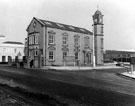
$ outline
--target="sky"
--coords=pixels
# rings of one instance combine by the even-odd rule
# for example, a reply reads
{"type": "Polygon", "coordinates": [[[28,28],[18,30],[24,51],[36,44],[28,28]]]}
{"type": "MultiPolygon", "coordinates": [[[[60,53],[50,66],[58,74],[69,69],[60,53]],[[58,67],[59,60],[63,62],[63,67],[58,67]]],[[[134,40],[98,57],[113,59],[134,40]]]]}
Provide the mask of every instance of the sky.
{"type": "Polygon", "coordinates": [[[97,9],[97,4],[98,6],[98,10],[100,10],[104,16],[103,18],[104,22],[104,49],[107,50],[134,50],[135,52],[135,5],[134,7],[135,1],[133,0],[0,0],[0,35],[5,35],[6,37],[6,41],[14,41],[23,42],[24,44],[24,40],[27,36],[26,28],[27,28],[33,17],[36,17],[42,19],[61,23],[80,27],[87,29],[91,31],[92,31],[92,25],[93,23],[92,16],[95,12],[97,9]]]}

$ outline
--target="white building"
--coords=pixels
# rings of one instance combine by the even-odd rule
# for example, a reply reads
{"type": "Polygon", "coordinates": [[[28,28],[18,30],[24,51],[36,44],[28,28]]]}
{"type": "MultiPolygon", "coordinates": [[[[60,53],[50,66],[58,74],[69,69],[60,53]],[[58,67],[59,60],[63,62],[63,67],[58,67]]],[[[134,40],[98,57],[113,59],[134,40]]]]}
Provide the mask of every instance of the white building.
{"type": "Polygon", "coordinates": [[[19,59],[22,59],[24,55],[24,44],[20,42],[9,41],[5,41],[5,37],[6,36],[0,35],[0,62],[7,62],[12,60],[13,61],[14,61],[16,56],[18,56],[19,59]]]}

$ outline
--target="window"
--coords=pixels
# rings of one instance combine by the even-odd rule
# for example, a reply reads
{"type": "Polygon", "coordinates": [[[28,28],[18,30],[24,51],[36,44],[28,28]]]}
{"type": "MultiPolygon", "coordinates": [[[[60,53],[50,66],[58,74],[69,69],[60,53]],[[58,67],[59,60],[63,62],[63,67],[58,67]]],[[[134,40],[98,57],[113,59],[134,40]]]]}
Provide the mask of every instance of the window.
{"type": "Polygon", "coordinates": [[[63,28],[64,26],[60,24],[57,23],[58,26],[63,28]]]}
{"type": "Polygon", "coordinates": [[[36,49],[35,51],[35,56],[39,55],[38,54],[38,51],[36,49]]]}
{"type": "Polygon", "coordinates": [[[89,47],[89,37],[88,36],[84,38],[85,40],[85,47],[89,47]]]}
{"type": "Polygon", "coordinates": [[[101,26],[101,33],[103,33],[103,26],[101,26]]]}
{"type": "Polygon", "coordinates": [[[45,21],[44,23],[48,25],[53,25],[49,22],[45,21]]]}
{"type": "Polygon", "coordinates": [[[49,44],[54,44],[54,34],[49,34],[49,44]]]}
{"type": "Polygon", "coordinates": [[[49,60],[54,60],[54,52],[53,51],[49,51],[49,60]]]}
{"type": "Polygon", "coordinates": [[[75,46],[79,46],[79,37],[75,37],[74,40],[75,46]]]}
{"type": "Polygon", "coordinates": [[[16,53],[17,49],[16,51],[16,47],[14,50],[14,53],[16,53]]]}
{"type": "Polygon", "coordinates": [[[78,52],[75,52],[75,59],[78,60],[79,58],[78,59],[79,55],[78,57],[78,52]]]}
{"type": "Polygon", "coordinates": [[[6,48],[3,48],[3,51],[6,51],[6,48]]]}
{"type": "Polygon", "coordinates": [[[29,53],[28,56],[31,56],[31,51],[27,52],[29,53]]]}
{"type": "Polygon", "coordinates": [[[29,45],[35,44],[34,43],[34,37],[35,36],[31,35],[29,37],[29,45]]]}
{"type": "Polygon", "coordinates": [[[37,33],[35,36],[35,44],[38,44],[39,37],[37,33]]]}
{"type": "Polygon", "coordinates": [[[63,36],[63,45],[67,45],[68,37],[67,36],[63,36]]]}
{"type": "Polygon", "coordinates": [[[31,37],[29,35],[29,46],[31,43],[31,37]]]}
{"type": "Polygon", "coordinates": [[[64,51],[63,54],[63,59],[67,56],[67,52],[64,51]]]}
{"type": "Polygon", "coordinates": [[[70,29],[75,30],[75,28],[71,26],[69,26],[70,29]]]}
{"type": "Polygon", "coordinates": [[[33,36],[32,34],[32,44],[34,44],[35,38],[34,34],[33,36]]]}
{"type": "Polygon", "coordinates": [[[84,32],[86,31],[83,29],[79,29],[84,32]]]}
{"type": "Polygon", "coordinates": [[[103,49],[103,38],[101,38],[101,49],[103,49]]]}

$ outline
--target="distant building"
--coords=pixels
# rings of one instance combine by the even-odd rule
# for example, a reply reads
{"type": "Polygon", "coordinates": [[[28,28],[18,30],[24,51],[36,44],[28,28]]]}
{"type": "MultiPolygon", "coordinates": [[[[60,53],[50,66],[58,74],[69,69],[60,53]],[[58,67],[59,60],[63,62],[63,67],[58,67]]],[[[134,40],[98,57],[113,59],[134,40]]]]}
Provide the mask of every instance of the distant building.
{"type": "MultiPolygon", "coordinates": [[[[28,66],[31,67],[39,67],[46,66],[57,65],[61,66],[65,64],[68,65],[73,65],[73,60],[75,63],[75,65],[83,65],[92,66],[93,64],[93,33],[88,30],[83,28],[77,27],[71,25],[67,25],[55,22],[48,21],[40,19],[34,17],[28,27],[27,30],[28,35],[26,39],[25,52],[26,57],[27,55],[28,62],[28,66]]],[[[103,16],[99,10],[97,10],[93,16],[94,26],[95,46],[94,45],[95,50],[96,64],[99,65],[99,64],[103,64],[103,16]]]]}
{"type": "Polygon", "coordinates": [[[10,60],[10,62],[14,61],[16,56],[19,58],[17,59],[22,59],[22,58],[24,55],[24,44],[20,42],[9,41],[5,41],[5,36],[4,35],[0,35],[0,62],[9,62],[10,60]]]}
{"type": "Polygon", "coordinates": [[[130,60],[131,56],[135,56],[135,51],[125,51],[111,50],[106,50],[104,54],[104,61],[107,62],[113,61],[122,62],[130,62],[130,60]]]}

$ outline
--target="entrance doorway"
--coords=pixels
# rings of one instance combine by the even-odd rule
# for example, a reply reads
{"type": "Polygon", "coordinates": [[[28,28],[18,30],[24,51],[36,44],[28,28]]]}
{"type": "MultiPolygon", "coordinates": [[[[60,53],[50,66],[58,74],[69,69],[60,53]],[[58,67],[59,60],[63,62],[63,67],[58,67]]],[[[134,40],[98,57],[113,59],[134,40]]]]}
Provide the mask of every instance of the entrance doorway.
{"type": "Polygon", "coordinates": [[[91,52],[90,54],[89,52],[85,54],[85,59],[84,57],[85,61],[84,59],[85,62],[85,65],[90,65],[91,63],[91,52]]]}
{"type": "Polygon", "coordinates": [[[2,62],[6,62],[6,56],[2,56],[2,62]]]}

